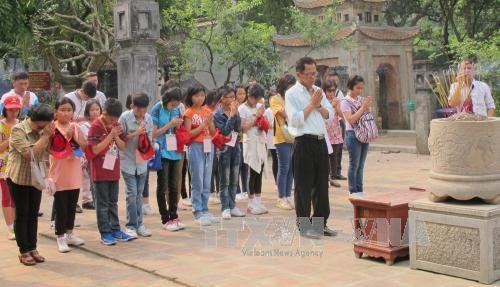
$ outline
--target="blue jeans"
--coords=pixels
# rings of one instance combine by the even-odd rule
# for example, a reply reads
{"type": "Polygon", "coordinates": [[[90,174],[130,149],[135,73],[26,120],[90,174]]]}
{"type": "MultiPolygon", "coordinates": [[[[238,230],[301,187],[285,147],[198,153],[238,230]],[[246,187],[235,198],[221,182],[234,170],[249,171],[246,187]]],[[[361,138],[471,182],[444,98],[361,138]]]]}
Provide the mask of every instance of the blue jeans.
{"type": "Polygon", "coordinates": [[[188,151],[189,168],[191,175],[191,193],[192,211],[196,220],[204,214],[208,212],[208,201],[210,194],[214,149],[213,145],[210,153],[204,153],[203,147],[203,143],[195,142],[189,146],[188,151]]]}
{"type": "Polygon", "coordinates": [[[354,131],[347,131],[346,134],[345,142],[347,146],[349,154],[349,160],[348,179],[349,191],[351,194],[354,193],[363,192],[363,174],[364,166],[368,152],[369,144],[360,142],[356,137],[354,131]]]}
{"type": "Polygon", "coordinates": [[[126,173],[122,171],[122,175],[126,186],[126,199],[127,221],[126,226],[127,228],[137,230],[143,223],[142,207],[143,201],[143,192],[148,172],[143,173],[134,175],[126,173]]]}
{"type": "Polygon", "coordinates": [[[239,145],[235,145],[235,147],[226,146],[224,150],[222,150],[217,153],[218,157],[219,169],[219,181],[220,185],[219,189],[221,202],[221,210],[223,211],[227,209],[235,209],[235,198],[237,189],[239,182],[240,169],[241,161],[241,151],[239,145]]]}
{"type": "Polygon", "coordinates": [[[98,229],[101,234],[114,232],[120,230],[119,220],[118,213],[118,205],[119,181],[100,181],[94,182],[95,188],[95,204],[97,220],[98,229]]]}
{"type": "Polygon", "coordinates": [[[293,172],[291,159],[292,151],[292,144],[286,143],[282,143],[280,144],[276,144],[276,149],[278,162],[277,184],[278,188],[279,198],[291,197],[291,192],[293,180],[293,172]]]}

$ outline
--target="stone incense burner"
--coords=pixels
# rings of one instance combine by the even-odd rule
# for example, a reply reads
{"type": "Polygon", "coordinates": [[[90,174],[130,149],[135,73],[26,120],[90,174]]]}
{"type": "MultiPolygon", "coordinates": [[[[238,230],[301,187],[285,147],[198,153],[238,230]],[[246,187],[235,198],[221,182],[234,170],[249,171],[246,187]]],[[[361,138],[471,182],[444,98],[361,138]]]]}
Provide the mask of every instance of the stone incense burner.
{"type": "Polygon", "coordinates": [[[490,204],[500,204],[500,118],[484,118],[467,114],[459,114],[451,118],[432,120],[428,142],[432,163],[432,167],[428,184],[429,199],[435,202],[443,201],[450,197],[457,200],[469,200],[477,197],[490,204]]]}

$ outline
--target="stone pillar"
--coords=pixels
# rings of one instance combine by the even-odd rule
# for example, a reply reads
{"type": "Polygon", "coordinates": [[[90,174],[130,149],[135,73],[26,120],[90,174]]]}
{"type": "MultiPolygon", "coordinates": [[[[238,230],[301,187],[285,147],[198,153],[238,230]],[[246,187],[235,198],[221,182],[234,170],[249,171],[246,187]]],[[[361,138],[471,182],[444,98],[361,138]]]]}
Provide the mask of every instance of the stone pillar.
{"type": "Polygon", "coordinates": [[[415,113],[415,122],[416,142],[417,154],[430,154],[428,146],[428,139],[430,131],[430,122],[432,118],[432,103],[433,96],[431,91],[427,85],[425,79],[427,76],[427,62],[423,61],[414,61],[415,86],[416,90],[415,97],[416,108],[415,113]]]}
{"type": "Polygon", "coordinates": [[[128,94],[145,93],[150,97],[150,105],[154,104],[158,99],[157,93],[157,55],[155,43],[160,37],[160,27],[159,6],[155,1],[147,0],[118,0],[114,12],[114,23],[116,40],[120,46],[117,57],[118,97],[124,105],[128,94]]]}

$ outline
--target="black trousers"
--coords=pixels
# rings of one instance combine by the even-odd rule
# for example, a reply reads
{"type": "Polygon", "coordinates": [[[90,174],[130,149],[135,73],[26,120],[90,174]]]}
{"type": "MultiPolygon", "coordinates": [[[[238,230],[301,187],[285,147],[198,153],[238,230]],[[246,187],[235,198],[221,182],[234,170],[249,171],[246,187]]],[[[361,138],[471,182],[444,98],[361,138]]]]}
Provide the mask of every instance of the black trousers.
{"type": "Polygon", "coordinates": [[[76,189],[72,190],[59,191],[54,194],[54,201],[53,205],[55,213],[55,235],[61,236],[65,234],[67,230],[73,230],[74,226],[75,217],[76,209],[76,205],[78,200],[80,189],[76,189]]]}
{"type": "Polygon", "coordinates": [[[38,249],[37,248],[37,238],[38,214],[41,200],[42,192],[31,186],[17,185],[8,178],[7,181],[12,198],[16,204],[15,215],[14,229],[16,236],[16,240],[20,253],[24,253],[38,249]]]}
{"type": "MultiPolygon", "coordinates": [[[[343,143],[342,146],[338,154],[337,161],[337,166],[336,175],[334,176],[338,177],[341,175],[342,165],[342,155],[343,143]]],[[[345,120],[343,119],[341,119],[339,120],[342,132],[342,137],[344,140],[345,142],[345,137],[346,129],[345,120]]]]}
{"type": "Polygon", "coordinates": [[[162,224],[166,224],[169,220],[173,220],[178,218],[177,212],[178,204],[178,170],[181,166],[182,162],[180,160],[176,160],[162,159],[163,169],[157,172],[157,201],[161,218],[162,224]],[[168,200],[168,209],[167,206],[167,198],[168,200]]]}
{"type": "Polygon", "coordinates": [[[216,156],[213,157],[213,162],[211,180],[211,189],[210,187],[211,193],[217,192],[215,193],[219,193],[220,180],[219,179],[219,170],[218,157],[216,156]]]}
{"type": "Polygon", "coordinates": [[[329,158],[325,139],[320,140],[311,138],[304,136],[295,138],[292,157],[294,172],[294,187],[295,185],[294,195],[296,215],[299,223],[301,218],[311,218],[311,203],[313,207],[313,212],[312,217],[316,217],[323,218],[325,227],[329,217],[330,211],[328,189],[329,158]]]}
{"type": "Polygon", "coordinates": [[[329,156],[329,161],[330,179],[334,179],[340,175],[339,162],[339,158],[341,158],[342,154],[342,152],[343,144],[332,144],[332,148],[333,152],[329,156]]]}
{"type": "Polygon", "coordinates": [[[275,182],[276,185],[277,183],[277,179],[278,165],[278,161],[276,149],[272,149],[270,150],[272,157],[272,170],[275,182]]]}
{"type": "Polygon", "coordinates": [[[185,153],[184,153],[182,165],[182,173],[180,185],[181,185],[181,195],[183,199],[187,199],[185,198],[191,197],[191,184],[190,186],[191,177],[188,166],[188,161],[185,153]],[[188,178],[188,184],[189,192],[189,196],[188,195],[186,187],[186,175],[188,178]]]}
{"type": "Polygon", "coordinates": [[[249,195],[258,195],[260,196],[262,189],[262,173],[263,169],[259,174],[250,167],[248,167],[250,171],[249,182],[249,195]]]}

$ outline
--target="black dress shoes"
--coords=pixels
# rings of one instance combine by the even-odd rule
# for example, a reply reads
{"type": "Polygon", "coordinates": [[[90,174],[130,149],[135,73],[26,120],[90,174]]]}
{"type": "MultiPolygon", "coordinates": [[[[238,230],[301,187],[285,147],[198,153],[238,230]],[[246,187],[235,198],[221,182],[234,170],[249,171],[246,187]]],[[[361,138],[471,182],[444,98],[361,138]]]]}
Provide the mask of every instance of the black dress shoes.
{"type": "Polygon", "coordinates": [[[331,229],[326,226],[325,225],[324,232],[324,236],[326,236],[333,237],[337,235],[337,232],[331,229]]]}

